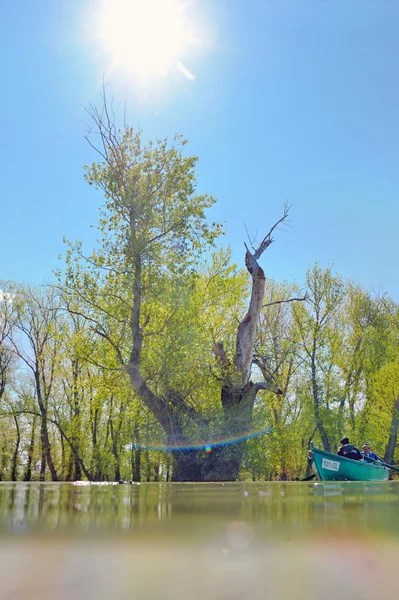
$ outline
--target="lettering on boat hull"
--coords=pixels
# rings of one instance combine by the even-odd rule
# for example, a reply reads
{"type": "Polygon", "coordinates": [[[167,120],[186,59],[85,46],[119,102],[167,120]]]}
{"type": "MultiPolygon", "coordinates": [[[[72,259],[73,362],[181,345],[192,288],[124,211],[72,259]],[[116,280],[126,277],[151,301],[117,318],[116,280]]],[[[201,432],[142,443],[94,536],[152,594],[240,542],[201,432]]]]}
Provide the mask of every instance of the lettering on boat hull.
{"type": "Polygon", "coordinates": [[[322,460],[322,468],[332,471],[338,471],[340,466],[340,464],[339,462],[324,458],[322,460]]]}

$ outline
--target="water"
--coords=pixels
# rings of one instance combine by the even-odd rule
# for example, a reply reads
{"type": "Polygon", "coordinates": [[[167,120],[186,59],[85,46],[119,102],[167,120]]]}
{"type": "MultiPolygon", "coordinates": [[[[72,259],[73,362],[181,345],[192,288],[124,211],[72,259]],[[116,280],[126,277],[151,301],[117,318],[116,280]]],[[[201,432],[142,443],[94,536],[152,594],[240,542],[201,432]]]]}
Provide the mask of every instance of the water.
{"type": "Polygon", "coordinates": [[[193,484],[160,484],[120,485],[108,484],[0,483],[0,600],[129,599],[190,599],[231,600],[304,598],[311,600],[371,599],[392,592],[397,588],[396,573],[399,556],[399,482],[373,483],[272,483],[193,484]]]}

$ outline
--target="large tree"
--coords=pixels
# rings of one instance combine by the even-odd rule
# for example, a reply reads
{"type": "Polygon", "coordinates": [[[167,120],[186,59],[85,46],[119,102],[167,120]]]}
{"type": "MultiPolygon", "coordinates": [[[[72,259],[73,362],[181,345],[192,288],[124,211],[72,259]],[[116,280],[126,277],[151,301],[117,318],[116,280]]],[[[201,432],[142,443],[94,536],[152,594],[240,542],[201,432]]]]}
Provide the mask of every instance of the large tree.
{"type": "MultiPolygon", "coordinates": [[[[117,130],[114,114],[104,94],[102,110],[92,107],[88,110],[94,125],[86,137],[101,159],[85,169],[87,182],[104,192],[105,202],[100,214],[98,247],[86,257],[80,243],[69,244],[66,272],[60,276],[69,310],[83,315],[97,335],[108,342],[137,396],[154,415],[165,433],[167,446],[176,448],[174,477],[181,480],[232,479],[237,478],[243,445],[228,446],[206,454],[193,450],[178,451],[179,446],[190,446],[193,439],[199,440],[209,438],[209,421],[200,405],[187,390],[183,374],[180,378],[154,375],[154,364],[149,360],[154,336],[169,337],[172,331],[184,331],[186,336],[176,335],[170,352],[182,357],[182,364],[193,351],[195,313],[204,309],[199,305],[190,314],[190,297],[198,287],[199,260],[210,250],[222,227],[216,223],[208,224],[204,211],[214,204],[212,196],[196,194],[196,157],[183,155],[186,142],[177,135],[170,146],[166,140],[144,143],[142,134],[125,125],[117,130]]],[[[272,242],[274,229],[288,218],[288,207],[260,243],[246,250],[245,264],[251,279],[249,306],[241,318],[236,334],[234,348],[225,348],[223,339],[214,339],[213,350],[217,365],[215,369],[220,386],[219,399],[222,416],[216,429],[219,437],[242,437],[251,427],[253,405],[259,390],[281,391],[274,381],[267,379],[253,381],[251,377],[257,328],[265,292],[265,274],[259,263],[259,259],[272,242]]],[[[223,311],[222,284],[219,298],[213,299],[223,311]]],[[[204,363],[202,369],[212,368],[204,363]]]]}

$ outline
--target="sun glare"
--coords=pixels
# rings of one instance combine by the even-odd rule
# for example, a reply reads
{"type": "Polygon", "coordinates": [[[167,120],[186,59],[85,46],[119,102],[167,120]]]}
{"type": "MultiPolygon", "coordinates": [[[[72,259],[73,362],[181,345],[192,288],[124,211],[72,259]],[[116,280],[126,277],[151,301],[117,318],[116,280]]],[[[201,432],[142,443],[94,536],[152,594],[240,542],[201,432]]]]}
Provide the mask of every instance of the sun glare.
{"type": "Polygon", "coordinates": [[[181,61],[186,47],[194,42],[194,38],[190,23],[184,13],[185,5],[178,0],[104,0],[99,25],[99,36],[113,67],[119,67],[143,80],[156,75],[166,76],[173,70],[178,70],[190,80],[195,77],[181,61]]]}

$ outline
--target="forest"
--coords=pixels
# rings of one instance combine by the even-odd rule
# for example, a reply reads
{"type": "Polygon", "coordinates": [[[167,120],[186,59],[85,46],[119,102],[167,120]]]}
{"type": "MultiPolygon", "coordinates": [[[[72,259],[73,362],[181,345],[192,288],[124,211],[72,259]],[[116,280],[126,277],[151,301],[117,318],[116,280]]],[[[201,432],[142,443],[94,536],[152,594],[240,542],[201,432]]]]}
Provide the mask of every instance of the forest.
{"type": "Polygon", "coordinates": [[[398,459],[397,445],[399,410],[399,306],[385,294],[372,294],[354,281],[346,281],[329,266],[311,265],[301,282],[272,281],[262,269],[262,257],[272,243],[283,244],[279,232],[288,222],[291,208],[285,204],[277,221],[265,225],[260,239],[243,239],[242,264],[233,264],[230,250],[222,247],[223,224],[208,222],[207,213],[216,199],[196,192],[197,157],[185,155],[185,139],[145,141],[143,134],[124,123],[119,129],[115,115],[104,94],[102,107],[89,107],[93,126],[86,138],[98,160],[85,168],[85,179],[103,199],[97,225],[97,245],[86,253],[83,242],[65,240],[66,252],[58,271],[49,277],[52,283],[35,287],[12,281],[0,281],[0,480],[51,481],[180,481],[293,480],[306,475],[307,453],[311,439],[318,446],[334,453],[343,434],[359,447],[365,441],[390,464],[398,459]]]}

